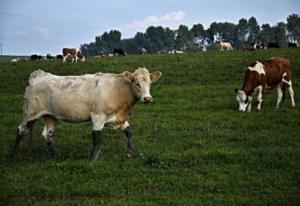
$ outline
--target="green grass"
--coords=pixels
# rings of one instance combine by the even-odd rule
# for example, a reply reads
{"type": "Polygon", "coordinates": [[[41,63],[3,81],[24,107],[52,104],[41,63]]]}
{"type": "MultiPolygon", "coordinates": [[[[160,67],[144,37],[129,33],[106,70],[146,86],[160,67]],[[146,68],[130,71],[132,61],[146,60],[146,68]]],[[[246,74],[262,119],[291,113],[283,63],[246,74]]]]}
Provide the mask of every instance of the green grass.
{"type": "Polygon", "coordinates": [[[37,62],[18,63],[14,65],[9,63],[9,58],[0,57],[0,205],[222,205],[299,205],[300,201],[300,82],[300,49],[280,49],[254,52],[220,52],[192,53],[181,55],[155,55],[97,59],[89,58],[85,63],[37,62]],[[151,92],[155,102],[150,105],[138,104],[130,120],[135,138],[135,151],[132,159],[125,159],[126,138],[120,130],[103,129],[103,143],[101,156],[95,164],[90,164],[88,157],[92,145],[91,138],[91,123],[69,124],[61,122],[57,125],[55,140],[61,153],[61,157],[55,158],[49,154],[41,136],[43,121],[38,121],[33,134],[33,144],[30,150],[27,138],[23,141],[16,161],[10,161],[10,152],[15,140],[16,129],[22,118],[23,95],[29,74],[36,69],[42,69],[55,74],[64,75],[100,72],[121,72],[125,70],[133,71],[140,66],[146,66],[150,71],[161,70],[163,75],[160,80],[153,85],[151,92]],[[254,107],[252,113],[242,113],[235,111],[235,99],[234,88],[241,86],[246,65],[255,60],[279,55],[290,57],[293,69],[293,85],[295,93],[296,108],[291,108],[288,94],[280,109],[275,110],[276,92],[265,92],[262,111],[257,112],[254,107]]]}

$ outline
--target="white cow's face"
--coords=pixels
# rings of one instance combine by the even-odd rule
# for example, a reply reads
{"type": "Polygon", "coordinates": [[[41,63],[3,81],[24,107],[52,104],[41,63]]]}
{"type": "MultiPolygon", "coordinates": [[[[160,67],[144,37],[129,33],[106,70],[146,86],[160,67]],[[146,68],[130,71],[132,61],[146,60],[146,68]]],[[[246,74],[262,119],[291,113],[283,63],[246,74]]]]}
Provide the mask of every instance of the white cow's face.
{"type": "Polygon", "coordinates": [[[140,101],[145,103],[149,103],[153,101],[153,99],[150,93],[151,84],[159,79],[162,73],[158,71],[151,73],[145,68],[139,68],[133,73],[128,72],[124,72],[125,78],[125,79],[131,83],[133,91],[135,95],[139,100],[140,101]]]}
{"type": "Polygon", "coordinates": [[[246,94],[243,90],[236,90],[236,98],[238,105],[238,110],[244,112],[245,112],[249,104],[249,99],[246,94]]]}

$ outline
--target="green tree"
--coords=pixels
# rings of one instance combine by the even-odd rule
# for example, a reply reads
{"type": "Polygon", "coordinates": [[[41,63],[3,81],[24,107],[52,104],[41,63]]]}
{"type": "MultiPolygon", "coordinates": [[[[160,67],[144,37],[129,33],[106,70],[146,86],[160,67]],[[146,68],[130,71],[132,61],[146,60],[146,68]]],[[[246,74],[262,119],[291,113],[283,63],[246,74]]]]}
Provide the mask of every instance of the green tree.
{"type": "Polygon", "coordinates": [[[287,47],[288,43],[288,39],[287,35],[286,24],[282,22],[280,22],[274,27],[273,32],[273,37],[274,41],[278,43],[280,47],[287,47]]]}
{"type": "Polygon", "coordinates": [[[247,36],[249,32],[249,29],[248,22],[245,18],[241,18],[236,26],[235,31],[234,37],[235,37],[234,43],[237,48],[245,48],[246,46],[247,36]]]}
{"type": "Polygon", "coordinates": [[[300,16],[299,16],[296,14],[292,14],[287,17],[287,24],[288,36],[291,41],[295,42],[300,43],[300,16]]]}
{"type": "Polygon", "coordinates": [[[175,38],[176,49],[181,50],[185,50],[190,47],[193,43],[193,35],[189,30],[189,28],[185,25],[180,25],[177,31],[176,32],[176,40],[175,38]]]}
{"type": "Polygon", "coordinates": [[[247,42],[248,42],[248,46],[249,45],[253,42],[255,42],[258,38],[258,37],[260,30],[260,26],[259,26],[255,17],[251,17],[248,21],[249,34],[247,42]]]}
{"type": "Polygon", "coordinates": [[[265,43],[266,45],[270,42],[272,41],[273,30],[271,26],[268,24],[264,24],[261,26],[261,30],[259,34],[258,39],[265,43]]]}

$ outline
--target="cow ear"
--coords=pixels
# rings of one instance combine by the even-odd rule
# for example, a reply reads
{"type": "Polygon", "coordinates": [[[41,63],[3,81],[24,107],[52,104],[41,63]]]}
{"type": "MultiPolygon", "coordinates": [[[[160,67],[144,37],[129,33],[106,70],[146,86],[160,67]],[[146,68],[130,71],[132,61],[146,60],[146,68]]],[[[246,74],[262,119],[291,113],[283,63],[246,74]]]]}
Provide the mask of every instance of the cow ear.
{"type": "Polygon", "coordinates": [[[161,77],[162,73],[159,71],[157,71],[150,74],[150,76],[151,82],[155,82],[156,81],[161,77]]]}
{"type": "Polygon", "coordinates": [[[124,79],[131,83],[134,79],[134,75],[130,72],[126,71],[124,72],[123,73],[124,79]]]}

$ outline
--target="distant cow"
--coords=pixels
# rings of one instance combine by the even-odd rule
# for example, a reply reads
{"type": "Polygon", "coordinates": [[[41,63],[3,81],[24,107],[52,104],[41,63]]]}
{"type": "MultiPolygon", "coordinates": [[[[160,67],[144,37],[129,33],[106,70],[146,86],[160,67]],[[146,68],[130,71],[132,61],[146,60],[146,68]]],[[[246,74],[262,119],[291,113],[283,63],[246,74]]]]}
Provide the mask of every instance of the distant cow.
{"type": "Polygon", "coordinates": [[[11,59],[10,63],[12,64],[16,64],[19,60],[20,62],[20,58],[19,57],[11,59]]]}
{"type": "Polygon", "coordinates": [[[254,51],[256,50],[252,47],[248,47],[250,48],[244,48],[243,51],[254,51]]]}
{"type": "Polygon", "coordinates": [[[53,136],[57,120],[73,123],[87,121],[91,121],[93,125],[92,137],[93,143],[93,147],[91,155],[91,160],[95,161],[100,151],[101,134],[101,130],[106,127],[123,130],[128,139],[127,152],[127,156],[130,157],[134,148],[132,132],[129,126],[128,119],[133,111],[134,105],[138,102],[150,103],[153,99],[150,93],[150,85],[161,77],[161,72],[158,71],[151,73],[145,68],[139,68],[132,73],[127,71],[119,74],[104,73],[88,74],[77,76],[58,76],[39,70],[32,73],[29,78],[29,85],[26,89],[24,97],[23,119],[18,128],[15,145],[13,151],[13,157],[14,159],[24,135],[29,132],[30,136],[35,122],[42,116],[45,122],[42,134],[48,146],[51,153],[55,154],[57,150],[54,144],[53,136]]]}
{"type": "Polygon", "coordinates": [[[266,49],[266,48],[265,44],[261,41],[257,41],[251,44],[251,48],[253,48],[255,50],[266,49]]]}
{"type": "Polygon", "coordinates": [[[59,59],[61,59],[62,61],[63,57],[63,56],[59,54],[57,55],[56,56],[57,61],[59,59]]]}
{"type": "Polygon", "coordinates": [[[269,50],[271,48],[280,48],[279,44],[275,42],[270,42],[269,44],[268,42],[268,46],[269,50]]]}
{"type": "Polygon", "coordinates": [[[262,96],[262,91],[265,89],[277,89],[277,101],[276,108],[278,108],[282,100],[285,91],[281,91],[287,86],[291,100],[291,105],[295,108],[294,96],[294,92],[292,88],[291,75],[291,67],[289,59],[281,57],[272,57],[274,58],[254,62],[248,66],[245,75],[243,84],[242,89],[236,90],[236,98],[239,107],[239,111],[246,111],[250,112],[251,110],[252,97],[255,92],[258,92],[257,101],[257,110],[261,110],[262,96]]]}
{"type": "Polygon", "coordinates": [[[141,48],[140,51],[142,55],[146,55],[147,53],[147,49],[145,48],[141,48]]]}
{"type": "Polygon", "coordinates": [[[223,51],[225,48],[226,51],[233,50],[233,48],[231,44],[232,43],[226,42],[221,42],[219,45],[221,51],[223,51]]]}
{"type": "Polygon", "coordinates": [[[289,48],[297,48],[297,44],[295,43],[293,43],[289,42],[288,45],[289,48]]]}
{"type": "Polygon", "coordinates": [[[174,49],[173,49],[169,51],[168,50],[168,54],[183,54],[183,51],[174,49]]]}
{"type": "Polygon", "coordinates": [[[41,55],[33,54],[32,56],[31,54],[30,60],[32,61],[41,60],[42,58],[42,56],[41,55]]]}
{"type": "Polygon", "coordinates": [[[72,57],[72,62],[74,62],[74,58],[75,58],[75,62],[79,61],[78,60],[78,59],[82,61],[83,63],[85,60],[85,58],[80,51],[74,48],[63,48],[62,52],[63,54],[63,63],[65,63],[68,56],[69,58],[69,56],[72,57]]]}
{"type": "Polygon", "coordinates": [[[126,55],[123,49],[117,48],[113,50],[113,54],[114,56],[118,55],[121,56],[125,56],[126,55]]]}
{"type": "Polygon", "coordinates": [[[49,54],[47,54],[46,57],[47,60],[54,60],[54,57],[49,54]]]}

